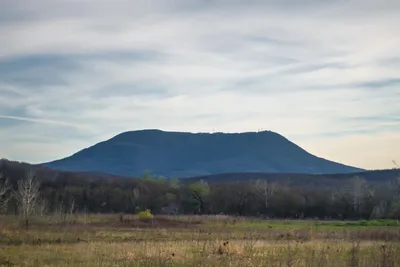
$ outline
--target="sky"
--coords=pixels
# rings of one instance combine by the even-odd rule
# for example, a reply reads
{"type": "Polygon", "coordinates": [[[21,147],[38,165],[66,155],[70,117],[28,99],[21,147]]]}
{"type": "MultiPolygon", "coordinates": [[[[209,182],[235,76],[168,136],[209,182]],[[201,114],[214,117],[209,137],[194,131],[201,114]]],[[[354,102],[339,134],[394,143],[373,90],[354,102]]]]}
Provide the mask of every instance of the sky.
{"type": "Polygon", "coordinates": [[[393,160],[400,162],[400,0],[388,0],[241,0],[142,0],[0,0],[0,158],[36,163],[62,158],[127,130],[152,129],[199,132],[238,132],[270,130],[281,134],[310,152],[324,158],[367,169],[394,168],[393,160]]]}

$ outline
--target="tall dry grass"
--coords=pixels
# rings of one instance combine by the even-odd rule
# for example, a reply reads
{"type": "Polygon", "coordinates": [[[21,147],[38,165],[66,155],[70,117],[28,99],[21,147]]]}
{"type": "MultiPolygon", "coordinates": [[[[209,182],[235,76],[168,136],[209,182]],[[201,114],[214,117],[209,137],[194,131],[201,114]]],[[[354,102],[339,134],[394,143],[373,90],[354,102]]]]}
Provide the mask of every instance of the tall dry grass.
{"type": "Polygon", "coordinates": [[[47,220],[37,220],[28,231],[21,227],[15,219],[2,217],[0,221],[0,266],[209,266],[311,266],[330,266],[391,267],[400,266],[400,230],[396,227],[377,227],[331,228],[315,226],[314,222],[278,221],[273,222],[269,221],[259,222],[243,219],[225,224],[226,219],[218,219],[207,217],[184,218],[166,217],[159,218],[158,223],[147,222],[149,227],[134,221],[134,216],[122,222],[115,216],[89,216],[84,223],[78,217],[66,224],[47,220]],[[189,224],[188,220],[201,223],[189,224]]]}

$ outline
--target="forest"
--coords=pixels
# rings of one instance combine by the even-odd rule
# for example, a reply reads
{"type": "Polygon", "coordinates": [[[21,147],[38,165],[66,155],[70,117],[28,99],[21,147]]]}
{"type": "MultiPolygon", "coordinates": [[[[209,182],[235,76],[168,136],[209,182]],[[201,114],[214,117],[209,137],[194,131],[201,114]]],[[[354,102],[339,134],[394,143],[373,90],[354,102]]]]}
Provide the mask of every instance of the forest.
{"type": "Polygon", "coordinates": [[[330,220],[369,219],[400,219],[400,176],[396,175],[398,171],[392,173],[391,177],[377,181],[355,175],[345,179],[335,177],[318,180],[317,177],[301,177],[294,184],[283,178],[269,179],[259,178],[255,175],[250,179],[222,182],[212,182],[206,179],[169,179],[153,176],[147,173],[137,178],[124,178],[101,174],[58,172],[25,164],[2,160],[0,167],[0,195],[2,211],[11,214],[78,213],[118,213],[133,214],[148,209],[154,214],[219,214],[239,216],[250,216],[266,218],[284,218],[303,219],[310,218],[330,220]]]}

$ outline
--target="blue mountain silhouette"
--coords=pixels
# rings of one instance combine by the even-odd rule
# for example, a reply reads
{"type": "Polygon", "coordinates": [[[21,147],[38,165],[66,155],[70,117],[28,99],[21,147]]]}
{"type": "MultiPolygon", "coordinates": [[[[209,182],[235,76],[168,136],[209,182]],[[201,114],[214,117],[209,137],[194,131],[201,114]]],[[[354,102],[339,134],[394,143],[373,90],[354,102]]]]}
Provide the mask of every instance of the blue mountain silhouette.
{"type": "Polygon", "coordinates": [[[270,131],[237,133],[199,133],[169,132],[158,130],[141,130],[122,133],[108,140],[82,150],[66,158],[42,164],[46,166],[57,170],[72,171],[92,171],[127,176],[137,177],[146,172],[166,177],[186,177],[237,172],[280,173],[326,174],[339,173],[348,173],[361,171],[361,169],[345,165],[314,156],[279,134],[270,131]]]}

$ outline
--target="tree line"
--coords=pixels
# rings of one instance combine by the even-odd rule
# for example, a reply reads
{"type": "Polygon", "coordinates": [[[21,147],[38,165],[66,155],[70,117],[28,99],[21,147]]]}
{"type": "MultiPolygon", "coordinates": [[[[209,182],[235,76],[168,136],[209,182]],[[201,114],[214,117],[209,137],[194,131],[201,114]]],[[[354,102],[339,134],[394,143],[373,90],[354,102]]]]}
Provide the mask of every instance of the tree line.
{"type": "Polygon", "coordinates": [[[105,177],[85,179],[84,173],[79,176],[75,176],[70,173],[58,173],[54,177],[42,172],[20,171],[13,173],[8,170],[9,175],[2,175],[0,181],[0,205],[2,212],[21,215],[28,222],[28,217],[34,214],[38,215],[49,213],[70,214],[78,212],[101,213],[128,213],[132,214],[149,209],[154,214],[221,214],[243,216],[257,216],[267,218],[308,218],[331,219],[376,219],[385,218],[400,219],[400,178],[395,178],[383,183],[371,183],[360,177],[355,176],[350,179],[340,180],[340,187],[331,187],[293,186],[281,183],[277,180],[271,181],[263,179],[256,179],[239,182],[209,183],[203,180],[189,182],[176,179],[166,179],[146,174],[137,179],[122,179],[111,177],[105,177]]]}

